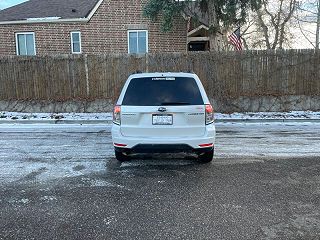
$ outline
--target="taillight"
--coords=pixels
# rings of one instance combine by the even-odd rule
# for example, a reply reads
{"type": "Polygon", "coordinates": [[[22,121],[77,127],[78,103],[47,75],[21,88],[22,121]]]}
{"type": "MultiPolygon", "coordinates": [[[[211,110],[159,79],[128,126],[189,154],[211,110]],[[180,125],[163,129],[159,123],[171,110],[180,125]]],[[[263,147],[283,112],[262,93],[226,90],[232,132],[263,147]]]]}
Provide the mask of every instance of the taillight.
{"type": "Polygon", "coordinates": [[[213,143],[210,143],[206,144],[201,144],[198,146],[204,148],[208,147],[212,147],[213,145],[213,143]]]}
{"type": "Polygon", "coordinates": [[[118,125],[122,124],[121,123],[121,106],[117,105],[114,107],[113,118],[113,123],[114,123],[118,125]]]}
{"type": "Polygon", "coordinates": [[[205,111],[206,125],[210,124],[214,122],[214,112],[213,108],[210,104],[206,104],[205,107],[205,111]]]}

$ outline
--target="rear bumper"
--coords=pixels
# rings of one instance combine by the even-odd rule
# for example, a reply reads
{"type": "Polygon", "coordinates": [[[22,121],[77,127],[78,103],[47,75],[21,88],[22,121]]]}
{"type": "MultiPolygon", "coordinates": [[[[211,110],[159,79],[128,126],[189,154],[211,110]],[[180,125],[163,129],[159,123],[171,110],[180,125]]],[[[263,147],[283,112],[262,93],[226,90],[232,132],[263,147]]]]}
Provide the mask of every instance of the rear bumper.
{"type": "Polygon", "coordinates": [[[189,153],[198,153],[196,154],[213,151],[214,147],[213,146],[211,147],[194,149],[188,145],[184,144],[138,144],[132,148],[116,147],[115,146],[115,150],[120,152],[127,153],[178,153],[182,152],[189,153]]]}
{"type": "Polygon", "coordinates": [[[160,137],[162,138],[152,137],[128,137],[122,136],[119,125],[113,124],[112,131],[112,138],[114,146],[117,151],[126,152],[162,152],[196,152],[198,151],[203,152],[212,150],[214,146],[215,136],[215,128],[214,124],[206,126],[206,130],[204,135],[199,137],[184,137],[168,138],[160,137]],[[209,142],[213,144],[212,146],[208,146],[209,142]],[[201,145],[205,144],[205,147],[201,147],[201,145]]]}

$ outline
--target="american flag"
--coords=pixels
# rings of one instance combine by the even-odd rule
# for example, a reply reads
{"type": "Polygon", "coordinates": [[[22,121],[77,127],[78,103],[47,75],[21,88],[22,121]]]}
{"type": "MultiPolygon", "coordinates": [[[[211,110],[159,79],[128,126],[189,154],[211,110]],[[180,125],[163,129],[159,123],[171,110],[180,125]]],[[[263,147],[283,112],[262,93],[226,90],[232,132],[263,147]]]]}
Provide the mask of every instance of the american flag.
{"type": "Polygon", "coordinates": [[[243,49],[243,47],[241,39],[240,31],[240,27],[232,33],[228,38],[229,42],[233,45],[234,45],[235,49],[238,51],[244,50],[243,49]]]}

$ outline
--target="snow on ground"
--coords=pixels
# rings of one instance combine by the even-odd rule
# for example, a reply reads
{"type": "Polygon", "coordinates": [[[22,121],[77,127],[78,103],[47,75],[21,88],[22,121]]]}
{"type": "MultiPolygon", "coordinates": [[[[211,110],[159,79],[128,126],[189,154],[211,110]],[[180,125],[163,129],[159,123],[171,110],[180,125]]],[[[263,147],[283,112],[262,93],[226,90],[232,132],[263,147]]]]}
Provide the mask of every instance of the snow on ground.
{"type": "Polygon", "coordinates": [[[38,121],[45,120],[85,120],[83,121],[92,120],[112,120],[112,113],[31,113],[9,112],[0,112],[0,123],[2,119],[3,120],[34,120],[38,121]]]}
{"type": "Polygon", "coordinates": [[[216,113],[215,116],[216,119],[232,119],[253,120],[258,119],[256,120],[263,119],[319,119],[320,121],[320,112],[304,111],[293,111],[289,112],[258,112],[238,113],[226,114],[216,113]]]}
{"type": "MultiPolygon", "coordinates": [[[[122,189],[122,184],[110,182],[108,178],[99,178],[93,181],[90,176],[112,171],[116,168],[117,174],[131,175],[135,168],[155,166],[180,166],[195,165],[194,159],[186,158],[185,154],[172,154],[149,156],[141,156],[129,162],[120,164],[115,159],[111,135],[111,124],[8,124],[0,124],[0,186],[7,183],[21,183],[30,182],[35,184],[49,182],[70,181],[74,178],[79,178],[80,184],[84,186],[114,186],[122,189]]],[[[220,122],[216,124],[217,134],[215,146],[215,155],[213,164],[222,165],[256,163],[271,160],[302,158],[320,158],[320,122],[271,122],[262,121],[253,123],[243,122],[220,122]]]]}
{"type": "MultiPolygon", "coordinates": [[[[112,121],[112,113],[108,112],[109,113],[31,113],[9,112],[0,112],[0,124],[2,120],[6,122],[9,120],[31,120],[35,121],[50,120],[63,120],[86,121],[95,120],[108,121],[112,121]]],[[[260,112],[234,113],[228,114],[216,113],[214,117],[218,120],[233,120],[231,119],[240,120],[257,120],[288,119],[295,120],[293,119],[302,120],[306,120],[310,119],[315,120],[320,120],[320,112],[304,111],[293,111],[291,112],[260,112]]]]}
{"type": "MultiPolygon", "coordinates": [[[[87,125],[71,124],[19,124],[15,125],[9,124],[0,124],[0,184],[7,182],[16,182],[33,181],[44,182],[55,179],[70,178],[106,170],[106,159],[113,157],[114,151],[110,134],[111,129],[109,125],[95,125],[91,124],[87,125]]],[[[96,184],[102,184],[97,182],[90,182],[91,185],[96,184]]],[[[86,179],[80,181],[86,183],[86,179]]]]}

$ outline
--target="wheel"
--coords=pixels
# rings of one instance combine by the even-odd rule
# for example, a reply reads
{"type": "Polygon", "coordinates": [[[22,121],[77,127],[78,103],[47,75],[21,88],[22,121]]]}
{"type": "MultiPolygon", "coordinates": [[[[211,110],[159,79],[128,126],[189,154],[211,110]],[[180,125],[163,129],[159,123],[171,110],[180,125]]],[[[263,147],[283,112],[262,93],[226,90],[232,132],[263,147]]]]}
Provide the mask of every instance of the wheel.
{"type": "Polygon", "coordinates": [[[198,155],[198,159],[202,162],[204,163],[208,163],[212,161],[214,155],[214,151],[212,148],[212,150],[208,152],[204,152],[204,153],[198,155]]]}
{"type": "Polygon", "coordinates": [[[130,160],[130,157],[119,151],[116,151],[115,149],[115,156],[117,160],[121,162],[128,161],[130,160]]]}

